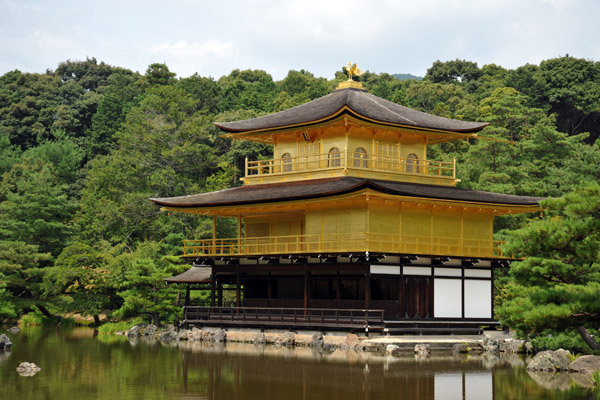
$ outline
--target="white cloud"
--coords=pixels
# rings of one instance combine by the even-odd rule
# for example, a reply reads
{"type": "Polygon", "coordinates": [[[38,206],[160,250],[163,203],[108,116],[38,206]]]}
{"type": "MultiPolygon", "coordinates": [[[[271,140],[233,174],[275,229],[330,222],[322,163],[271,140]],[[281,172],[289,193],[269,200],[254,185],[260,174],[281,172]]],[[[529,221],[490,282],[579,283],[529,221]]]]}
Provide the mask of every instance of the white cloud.
{"type": "Polygon", "coordinates": [[[225,42],[215,39],[211,39],[201,42],[196,41],[190,42],[183,40],[172,42],[164,42],[155,44],[150,47],[149,52],[155,59],[162,60],[167,63],[171,70],[175,71],[182,77],[191,75],[196,72],[202,75],[211,74],[215,66],[223,63],[232,64],[238,60],[239,55],[232,42],[225,42]]]}

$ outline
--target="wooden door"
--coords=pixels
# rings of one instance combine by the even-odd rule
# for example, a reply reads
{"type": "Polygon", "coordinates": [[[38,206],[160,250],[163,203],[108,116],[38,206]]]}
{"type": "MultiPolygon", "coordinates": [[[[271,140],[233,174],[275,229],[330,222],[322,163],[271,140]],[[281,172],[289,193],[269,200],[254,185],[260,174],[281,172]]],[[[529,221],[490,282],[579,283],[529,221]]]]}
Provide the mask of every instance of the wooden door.
{"type": "Polygon", "coordinates": [[[403,303],[405,306],[405,318],[416,319],[431,318],[433,314],[431,296],[432,292],[431,287],[432,278],[428,277],[405,277],[403,296],[403,303]]]}

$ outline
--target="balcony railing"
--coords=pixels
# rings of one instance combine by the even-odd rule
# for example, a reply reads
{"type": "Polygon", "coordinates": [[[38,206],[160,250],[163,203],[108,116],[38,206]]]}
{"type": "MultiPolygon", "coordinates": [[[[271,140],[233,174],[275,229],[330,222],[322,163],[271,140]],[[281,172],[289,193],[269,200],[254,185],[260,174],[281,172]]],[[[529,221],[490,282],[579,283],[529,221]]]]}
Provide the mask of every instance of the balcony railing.
{"type": "Polygon", "coordinates": [[[363,153],[350,152],[345,150],[337,153],[327,153],[267,160],[250,161],[246,158],[245,167],[245,176],[251,178],[255,176],[334,170],[364,170],[403,175],[428,176],[437,177],[456,178],[456,161],[448,162],[428,160],[418,160],[414,158],[407,158],[391,156],[380,156],[368,157],[363,153]]]}
{"type": "Polygon", "coordinates": [[[304,235],[280,236],[193,240],[184,240],[184,257],[236,255],[237,256],[248,256],[278,254],[284,254],[358,252],[375,252],[472,257],[503,258],[501,247],[503,242],[480,239],[459,239],[455,238],[409,235],[398,235],[375,233],[344,233],[346,234],[304,235]]]}

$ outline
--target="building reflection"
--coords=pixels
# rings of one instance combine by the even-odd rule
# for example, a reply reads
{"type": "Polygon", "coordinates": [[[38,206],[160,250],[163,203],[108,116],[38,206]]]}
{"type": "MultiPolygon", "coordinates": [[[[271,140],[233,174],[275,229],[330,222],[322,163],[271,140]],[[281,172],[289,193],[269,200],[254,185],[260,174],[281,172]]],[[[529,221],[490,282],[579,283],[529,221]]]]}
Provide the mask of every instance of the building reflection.
{"type": "Polygon", "coordinates": [[[439,357],[417,360],[412,356],[390,359],[379,355],[349,351],[336,351],[332,353],[325,353],[307,348],[275,348],[271,346],[244,346],[248,351],[232,350],[228,343],[227,347],[210,347],[182,352],[181,376],[183,385],[182,399],[192,394],[210,399],[305,399],[314,398],[337,399],[394,399],[477,400],[494,398],[494,382],[493,371],[486,369],[481,358],[439,357]]]}

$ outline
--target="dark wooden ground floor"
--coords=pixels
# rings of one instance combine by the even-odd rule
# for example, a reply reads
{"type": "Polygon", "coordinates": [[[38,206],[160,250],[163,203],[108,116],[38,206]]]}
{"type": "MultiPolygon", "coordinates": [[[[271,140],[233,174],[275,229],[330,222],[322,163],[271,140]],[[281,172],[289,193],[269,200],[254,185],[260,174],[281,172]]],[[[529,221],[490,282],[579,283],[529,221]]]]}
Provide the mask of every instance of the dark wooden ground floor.
{"type": "Polygon", "coordinates": [[[307,264],[215,265],[208,267],[211,275],[202,283],[188,283],[185,303],[186,311],[185,323],[200,325],[243,326],[262,328],[367,330],[391,333],[475,333],[486,327],[498,326],[492,315],[493,288],[493,268],[470,268],[468,264],[450,268],[442,265],[399,266],[365,262],[345,263],[332,263],[307,264]],[[209,304],[196,304],[189,292],[194,289],[209,290],[209,304]]]}

